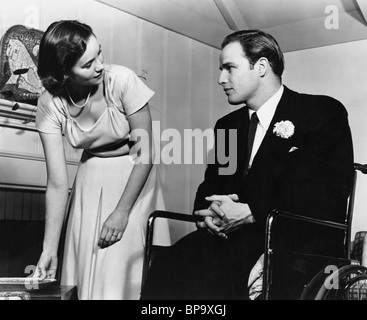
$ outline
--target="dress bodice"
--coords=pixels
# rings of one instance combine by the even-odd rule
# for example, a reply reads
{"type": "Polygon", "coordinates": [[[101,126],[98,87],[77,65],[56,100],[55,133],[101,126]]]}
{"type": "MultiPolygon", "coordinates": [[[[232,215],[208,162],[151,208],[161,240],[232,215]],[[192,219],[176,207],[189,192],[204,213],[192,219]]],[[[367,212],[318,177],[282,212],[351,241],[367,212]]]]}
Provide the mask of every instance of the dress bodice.
{"type": "Polygon", "coordinates": [[[104,94],[107,104],[107,108],[98,119],[91,127],[87,128],[82,127],[75,118],[71,116],[69,111],[68,102],[65,98],[58,96],[52,96],[47,92],[41,96],[38,105],[36,121],[36,126],[40,132],[49,133],[62,133],[70,144],[75,148],[80,149],[84,149],[93,154],[98,155],[102,155],[109,150],[118,148],[121,155],[129,153],[130,126],[127,117],[142,108],[148,101],[154,93],[138,78],[134,72],[125,67],[109,65],[105,67],[104,78],[104,94]]]}

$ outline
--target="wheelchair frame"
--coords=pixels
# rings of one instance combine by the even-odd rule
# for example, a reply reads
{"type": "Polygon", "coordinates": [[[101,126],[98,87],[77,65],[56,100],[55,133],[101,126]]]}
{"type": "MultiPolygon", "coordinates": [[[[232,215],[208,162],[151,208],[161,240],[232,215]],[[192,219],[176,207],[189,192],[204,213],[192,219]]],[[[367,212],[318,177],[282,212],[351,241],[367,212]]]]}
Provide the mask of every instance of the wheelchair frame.
{"type": "MultiPolygon", "coordinates": [[[[351,263],[350,257],[351,251],[351,226],[353,215],[357,177],[357,171],[367,174],[367,165],[356,163],[354,165],[354,174],[352,186],[348,200],[346,216],[344,223],[339,223],[317,219],[295,214],[289,212],[278,210],[273,210],[269,215],[267,221],[265,239],[264,264],[263,285],[263,299],[270,300],[273,287],[273,283],[272,279],[274,254],[282,251],[274,248],[273,237],[273,230],[277,220],[281,217],[288,219],[311,223],[315,225],[323,226],[344,231],[344,255],[341,257],[332,257],[341,261],[345,266],[351,263]]],[[[164,218],[178,221],[182,221],[194,223],[202,219],[196,216],[174,212],[158,210],[153,212],[149,217],[147,222],[146,239],[146,244],[144,254],[144,258],[142,280],[142,288],[144,287],[148,274],[154,251],[164,250],[164,247],[153,244],[154,226],[156,218],[164,218]]],[[[364,274],[364,269],[362,266],[359,274],[364,274]]],[[[301,299],[307,296],[302,292],[301,299]]],[[[310,291],[306,285],[304,290],[310,291]]],[[[324,269],[319,272],[325,274],[324,269]]],[[[319,293],[318,297],[322,296],[322,293],[319,293]]],[[[323,278],[325,281],[326,275],[323,278]]],[[[367,275],[367,267],[366,272],[367,275]]]]}

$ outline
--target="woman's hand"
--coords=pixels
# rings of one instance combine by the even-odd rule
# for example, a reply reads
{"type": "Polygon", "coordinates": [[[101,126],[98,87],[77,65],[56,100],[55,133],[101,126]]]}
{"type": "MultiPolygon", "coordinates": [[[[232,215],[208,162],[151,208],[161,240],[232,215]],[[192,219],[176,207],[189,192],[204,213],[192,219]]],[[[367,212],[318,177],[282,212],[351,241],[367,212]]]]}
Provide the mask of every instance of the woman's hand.
{"type": "Polygon", "coordinates": [[[39,279],[41,281],[47,278],[48,279],[55,279],[57,269],[58,259],[57,254],[48,254],[45,252],[43,252],[37,265],[36,271],[34,273],[34,277],[39,279]]]}
{"type": "Polygon", "coordinates": [[[127,226],[129,218],[128,214],[116,210],[111,213],[104,223],[101,232],[99,241],[98,246],[102,249],[106,248],[112,245],[121,240],[124,232],[127,226]]]}

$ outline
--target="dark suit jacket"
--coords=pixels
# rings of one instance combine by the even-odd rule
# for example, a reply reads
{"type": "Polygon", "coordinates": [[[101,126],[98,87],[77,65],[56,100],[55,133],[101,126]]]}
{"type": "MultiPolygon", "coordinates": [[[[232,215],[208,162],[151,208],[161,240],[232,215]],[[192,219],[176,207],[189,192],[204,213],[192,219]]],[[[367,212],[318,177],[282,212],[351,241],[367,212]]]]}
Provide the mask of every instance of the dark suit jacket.
{"type": "Polygon", "coordinates": [[[347,199],[353,178],[353,151],[352,140],[346,110],[340,102],[330,97],[324,96],[302,94],[292,91],[285,87],[284,92],[266,135],[255,157],[251,168],[246,176],[243,175],[245,159],[247,152],[247,134],[249,122],[248,109],[245,107],[231,113],[220,119],[215,126],[215,133],[220,129],[228,130],[233,129],[237,130],[237,172],[232,175],[219,175],[218,171],[221,166],[218,162],[208,165],[203,183],[198,188],[194,206],[194,210],[207,208],[209,204],[204,198],[213,194],[222,195],[237,193],[240,198],[240,202],[248,203],[256,221],[253,226],[248,225],[236,232],[250,232],[245,230],[257,230],[259,241],[263,240],[267,216],[274,209],[280,209],[302,215],[340,222],[344,222],[345,216],[347,199]],[[274,124],[283,120],[287,120],[292,122],[295,128],[294,134],[289,139],[280,137],[273,133],[274,124]],[[298,148],[290,152],[293,147],[298,148]]]}

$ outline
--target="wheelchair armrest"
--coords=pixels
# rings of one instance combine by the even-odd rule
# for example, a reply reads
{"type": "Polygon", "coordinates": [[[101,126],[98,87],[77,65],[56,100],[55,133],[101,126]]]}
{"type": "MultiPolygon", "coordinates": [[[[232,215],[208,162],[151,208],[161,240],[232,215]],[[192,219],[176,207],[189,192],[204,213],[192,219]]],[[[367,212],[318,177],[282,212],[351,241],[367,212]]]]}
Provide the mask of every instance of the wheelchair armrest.
{"type": "Polygon", "coordinates": [[[202,220],[202,217],[195,216],[190,214],[186,214],[168,211],[156,210],[150,215],[147,221],[146,239],[145,242],[146,246],[144,252],[143,276],[142,283],[142,288],[146,280],[150,262],[151,260],[153,247],[154,225],[156,218],[162,218],[174,220],[194,223],[198,221],[202,220]]]}
{"type": "MultiPolygon", "coordinates": [[[[273,239],[272,235],[275,224],[278,218],[284,218],[290,220],[297,220],[295,221],[310,223],[315,225],[324,226],[335,229],[343,230],[347,233],[350,226],[346,223],[341,223],[313,218],[285,211],[274,209],[268,216],[266,224],[265,245],[267,249],[265,253],[266,255],[273,252],[273,239]]],[[[346,254],[350,254],[347,251],[346,254]]],[[[349,249],[349,245],[347,248],[349,249]]]]}
{"type": "Polygon", "coordinates": [[[348,225],[344,223],[340,223],[324,220],[309,217],[292,213],[286,211],[278,210],[274,209],[269,215],[267,219],[266,228],[266,234],[270,236],[275,222],[279,217],[283,217],[287,219],[291,219],[310,223],[318,225],[321,225],[329,227],[338,229],[347,230],[348,226],[348,225]]]}
{"type": "Polygon", "coordinates": [[[156,218],[163,218],[175,220],[190,222],[196,222],[202,219],[203,218],[192,215],[167,211],[157,210],[152,213],[149,217],[148,222],[149,225],[153,223],[156,218]]]}
{"type": "Polygon", "coordinates": [[[359,171],[363,173],[363,174],[367,174],[367,164],[354,163],[354,169],[359,171]]]}
{"type": "Polygon", "coordinates": [[[202,217],[186,214],[160,210],[155,210],[149,217],[147,221],[146,242],[150,247],[152,245],[154,228],[154,223],[157,218],[164,218],[179,221],[191,222],[194,223],[198,221],[202,220],[202,217]]]}
{"type": "MultiPolygon", "coordinates": [[[[280,210],[273,210],[268,216],[266,224],[265,244],[264,263],[264,274],[263,291],[265,299],[269,299],[273,280],[272,281],[273,273],[273,261],[274,251],[284,255],[293,254],[296,256],[317,257],[321,259],[340,259],[336,257],[330,257],[317,254],[294,251],[286,251],[282,249],[278,249],[274,248],[274,228],[276,225],[276,221],[280,218],[290,221],[303,222],[317,226],[323,226],[337,230],[341,230],[347,233],[349,228],[348,223],[341,223],[313,218],[280,210]]],[[[348,259],[340,258],[346,261],[348,259]]]]}

